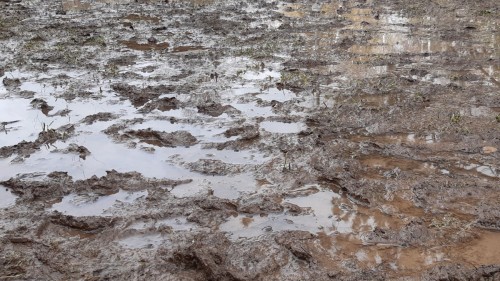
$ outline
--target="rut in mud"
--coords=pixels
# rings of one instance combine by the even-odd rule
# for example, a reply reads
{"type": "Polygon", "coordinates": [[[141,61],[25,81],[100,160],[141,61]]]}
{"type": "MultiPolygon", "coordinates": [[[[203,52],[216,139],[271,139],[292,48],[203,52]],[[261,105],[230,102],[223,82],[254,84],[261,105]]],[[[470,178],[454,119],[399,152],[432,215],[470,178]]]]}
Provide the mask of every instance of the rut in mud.
{"type": "Polygon", "coordinates": [[[496,280],[500,278],[500,78],[498,8],[496,1],[336,1],[204,1],[198,0],[144,1],[118,0],[74,1],[0,0],[0,280],[131,280],[439,280],[496,280]]]}

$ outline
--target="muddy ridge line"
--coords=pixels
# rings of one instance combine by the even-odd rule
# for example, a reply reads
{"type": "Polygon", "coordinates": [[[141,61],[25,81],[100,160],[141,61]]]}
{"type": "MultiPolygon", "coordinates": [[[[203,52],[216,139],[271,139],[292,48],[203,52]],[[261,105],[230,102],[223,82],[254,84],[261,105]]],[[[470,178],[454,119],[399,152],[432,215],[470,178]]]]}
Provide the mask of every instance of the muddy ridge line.
{"type": "Polygon", "coordinates": [[[91,0],[3,0],[0,9],[0,280],[455,280],[500,280],[500,47],[498,2],[494,1],[414,1],[358,0],[350,1],[91,0]]]}

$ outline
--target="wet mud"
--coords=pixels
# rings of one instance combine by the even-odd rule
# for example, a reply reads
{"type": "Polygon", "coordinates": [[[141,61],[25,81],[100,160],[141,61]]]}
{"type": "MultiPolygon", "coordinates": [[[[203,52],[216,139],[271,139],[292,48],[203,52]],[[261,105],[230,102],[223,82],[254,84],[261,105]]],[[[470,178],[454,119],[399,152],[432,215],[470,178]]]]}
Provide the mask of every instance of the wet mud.
{"type": "Polygon", "coordinates": [[[293,1],[143,0],[52,1],[20,0],[0,2],[0,234],[0,280],[496,280],[500,279],[500,45],[497,1],[293,1]]]}

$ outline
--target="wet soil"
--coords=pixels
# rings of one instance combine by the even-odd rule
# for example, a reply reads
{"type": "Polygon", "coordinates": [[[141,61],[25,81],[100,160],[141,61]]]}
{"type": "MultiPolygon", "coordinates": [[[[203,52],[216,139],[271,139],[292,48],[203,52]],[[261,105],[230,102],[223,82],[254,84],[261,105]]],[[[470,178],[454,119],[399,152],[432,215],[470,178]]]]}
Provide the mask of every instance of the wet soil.
{"type": "Polygon", "coordinates": [[[138,1],[124,0],[68,1],[17,0],[0,2],[0,231],[0,280],[475,280],[500,280],[500,97],[499,22],[497,1],[300,1],[224,1],[212,0],[138,1]]]}

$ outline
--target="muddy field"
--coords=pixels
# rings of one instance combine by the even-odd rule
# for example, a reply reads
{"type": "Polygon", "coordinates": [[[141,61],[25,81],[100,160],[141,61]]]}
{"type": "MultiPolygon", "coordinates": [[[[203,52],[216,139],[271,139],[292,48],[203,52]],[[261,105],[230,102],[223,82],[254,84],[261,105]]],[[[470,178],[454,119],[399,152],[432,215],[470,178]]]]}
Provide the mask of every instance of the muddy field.
{"type": "Polygon", "coordinates": [[[499,6],[496,0],[475,1],[443,0],[423,1],[397,0],[270,1],[174,0],[166,1],[94,0],[82,1],[0,0],[0,280],[500,280],[500,58],[499,6]]]}

